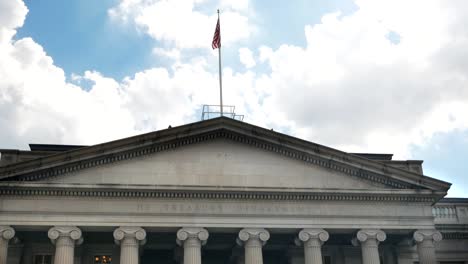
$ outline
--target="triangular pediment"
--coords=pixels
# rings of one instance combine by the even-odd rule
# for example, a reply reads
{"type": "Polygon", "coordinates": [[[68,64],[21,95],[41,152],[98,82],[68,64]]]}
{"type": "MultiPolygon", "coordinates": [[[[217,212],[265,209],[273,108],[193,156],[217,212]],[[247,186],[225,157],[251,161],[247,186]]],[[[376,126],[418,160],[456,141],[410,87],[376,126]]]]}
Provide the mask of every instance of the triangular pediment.
{"type": "Polygon", "coordinates": [[[223,117],[159,131],[102,144],[83,148],[0,168],[0,181],[28,181],[94,184],[135,184],[187,186],[280,187],[338,189],[414,189],[446,192],[451,184],[428,177],[396,168],[377,162],[245,123],[223,117]]]}
{"type": "Polygon", "coordinates": [[[224,138],[218,138],[197,144],[187,145],[171,150],[114,163],[108,164],[44,179],[43,181],[57,183],[149,185],[182,186],[210,186],[233,187],[292,188],[337,189],[375,189],[392,188],[383,184],[370,181],[299,160],[290,158],[271,151],[240,143],[224,138]]]}

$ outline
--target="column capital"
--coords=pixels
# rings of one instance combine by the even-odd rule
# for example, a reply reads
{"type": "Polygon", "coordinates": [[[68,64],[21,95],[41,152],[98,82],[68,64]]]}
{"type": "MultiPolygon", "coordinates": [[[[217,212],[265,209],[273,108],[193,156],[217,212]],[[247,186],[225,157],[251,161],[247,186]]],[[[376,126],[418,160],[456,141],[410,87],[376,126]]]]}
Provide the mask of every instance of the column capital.
{"type": "Polygon", "coordinates": [[[238,237],[238,243],[240,244],[248,242],[250,240],[255,240],[261,242],[263,246],[270,238],[270,234],[266,229],[258,228],[246,228],[241,230],[240,231],[238,237]]]}
{"type": "Polygon", "coordinates": [[[329,234],[326,230],[322,229],[304,229],[299,232],[298,236],[299,242],[305,243],[309,241],[314,240],[320,242],[320,244],[322,244],[327,241],[328,241],[329,237],[329,234]]]}
{"type": "Polygon", "coordinates": [[[8,240],[12,239],[15,235],[15,231],[12,227],[8,226],[0,226],[0,238],[7,240],[8,240]]]}
{"type": "Polygon", "coordinates": [[[113,234],[115,241],[116,244],[120,244],[121,241],[127,238],[131,238],[135,239],[135,241],[139,242],[140,245],[143,245],[146,241],[146,232],[143,228],[139,227],[131,227],[123,226],[114,230],[113,234]]]}
{"type": "Polygon", "coordinates": [[[180,229],[179,229],[176,235],[177,237],[176,242],[180,245],[182,245],[184,241],[185,241],[192,238],[197,240],[200,241],[201,245],[205,245],[209,236],[209,234],[207,230],[203,228],[195,227],[185,227],[180,229]]]}
{"type": "Polygon", "coordinates": [[[422,229],[414,232],[413,237],[414,241],[418,244],[424,241],[438,242],[441,241],[443,237],[441,233],[438,231],[434,229],[422,229]]]}
{"type": "Polygon", "coordinates": [[[50,228],[48,232],[48,236],[52,243],[55,244],[57,240],[61,237],[65,237],[69,238],[74,241],[77,246],[83,242],[82,233],[82,232],[78,227],[74,226],[56,226],[51,228],[50,228]]]}
{"type": "Polygon", "coordinates": [[[378,242],[382,242],[386,239],[386,235],[384,231],[377,229],[363,229],[359,231],[358,231],[356,236],[360,243],[365,242],[369,240],[374,239],[378,241],[378,242]]]}
{"type": "Polygon", "coordinates": [[[351,241],[354,246],[358,246],[360,244],[358,243],[364,244],[369,242],[373,242],[377,243],[374,245],[378,245],[381,241],[382,242],[386,239],[386,235],[384,231],[377,229],[363,229],[358,231],[355,238],[351,241]]]}

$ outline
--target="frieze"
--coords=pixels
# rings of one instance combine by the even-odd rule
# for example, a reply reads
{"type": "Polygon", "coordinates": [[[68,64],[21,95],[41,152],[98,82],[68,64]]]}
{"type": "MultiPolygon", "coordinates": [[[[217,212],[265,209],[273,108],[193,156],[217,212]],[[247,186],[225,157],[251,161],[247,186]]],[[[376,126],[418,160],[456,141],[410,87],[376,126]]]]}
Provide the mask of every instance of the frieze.
{"type": "MultiPolygon", "coordinates": [[[[143,147],[122,152],[103,155],[93,159],[85,160],[53,168],[46,169],[41,172],[28,174],[19,176],[16,180],[23,181],[33,181],[56,176],[115,162],[131,159],[164,151],[175,149],[186,145],[199,143],[219,138],[225,138],[236,142],[245,144],[269,151],[271,151],[290,158],[299,160],[325,168],[339,172],[368,181],[379,186],[384,186],[399,189],[409,189],[413,187],[409,184],[399,180],[391,179],[383,175],[359,168],[354,167],[333,159],[328,159],[312,154],[290,148],[270,142],[241,135],[234,132],[222,129],[222,130],[179,139],[175,139],[169,142],[161,143],[153,143],[143,147]]],[[[318,152],[318,150],[313,151],[318,152]]]]}

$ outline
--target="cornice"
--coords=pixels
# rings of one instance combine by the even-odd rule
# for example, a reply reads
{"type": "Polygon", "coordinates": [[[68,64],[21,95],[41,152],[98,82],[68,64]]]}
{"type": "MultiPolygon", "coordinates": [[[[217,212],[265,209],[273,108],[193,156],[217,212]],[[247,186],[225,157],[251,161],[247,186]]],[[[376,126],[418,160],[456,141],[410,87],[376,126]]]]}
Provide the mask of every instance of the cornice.
{"type": "Polygon", "coordinates": [[[202,186],[136,186],[130,187],[126,186],[92,185],[75,185],[67,184],[63,185],[45,184],[34,184],[34,183],[22,185],[21,183],[13,184],[0,183],[0,196],[27,196],[84,197],[111,198],[126,198],[130,199],[134,198],[163,199],[199,199],[222,200],[259,200],[282,201],[334,201],[353,202],[357,201],[362,202],[406,202],[432,204],[438,199],[439,195],[429,191],[425,192],[418,192],[410,190],[403,190],[399,191],[387,190],[370,191],[362,190],[339,190],[276,188],[253,188],[239,187],[221,188],[202,186]]]}

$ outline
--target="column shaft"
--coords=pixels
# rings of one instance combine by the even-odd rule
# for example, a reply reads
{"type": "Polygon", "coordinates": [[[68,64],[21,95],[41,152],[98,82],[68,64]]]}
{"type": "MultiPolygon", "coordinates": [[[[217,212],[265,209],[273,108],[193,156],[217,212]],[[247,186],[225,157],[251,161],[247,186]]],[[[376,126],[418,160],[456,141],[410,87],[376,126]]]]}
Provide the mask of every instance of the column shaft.
{"type": "Polygon", "coordinates": [[[120,263],[123,264],[138,264],[139,260],[138,243],[136,239],[132,237],[126,237],[128,238],[124,238],[121,242],[121,246],[120,263]]]}
{"type": "Polygon", "coordinates": [[[74,246],[75,242],[69,237],[59,237],[56,241],[56,248],[54,260],[54,263],[67,264],[72,264],[74,263],[73,258],[74,260],[74,246]]]}
{"type": "Polygon", "coordinates": [[[198,238],[188,238],[184,243],[184,264],[201,264],[201,244],[198,238]]]}
{"type": "Polygon", "coordinates": [[[7,258],[8,247],[8,243],[9,241],[3,238],[0,238],[0,264],[6,264],[7,258]]]}
{"type": "Polygon", "coordinates": [[[380,261],[378,247],[377,241],[373,240],[368,240],[368,241],[361,243],[362,252],[363,264],[380,264],[380,261]]]}
{"type": "Polygon", "coordinates": [[[422,264],[437,264],[437,262],[435,252],[435,248],[432,240],[425,240],[417,244],[417,249],[419,257],[419,263],[422,264]]]}
{"type": "Polygon", "coordinates": [[[310,239],[310,240],[304,243],[304,248],[305,264],[322,264],[322,260],[321,243],[316,239],[310,239]]]}
{"type": "Polygon", "coordinates": [[[254,240],[250,239],[252,240],[247,241],[245,245],[245,264],[263,264],[262,245],[262,243],[258,240],[254,240]]]}

